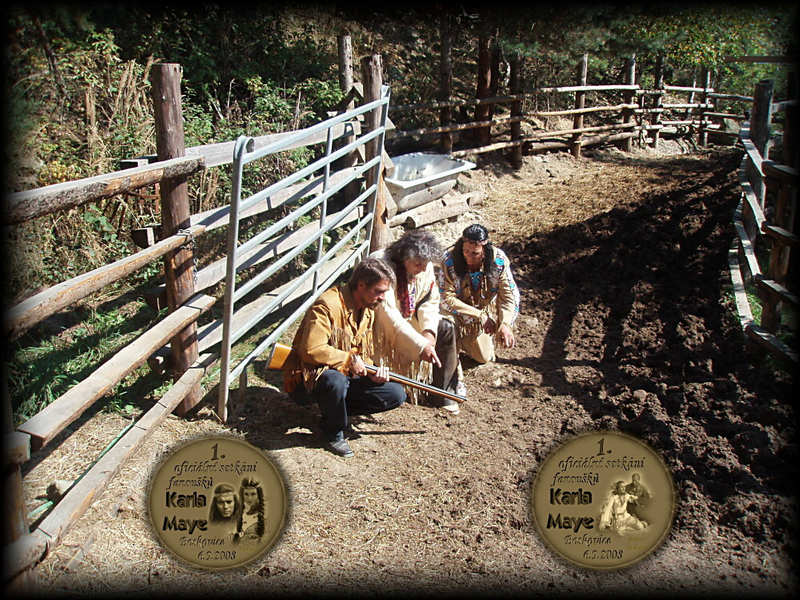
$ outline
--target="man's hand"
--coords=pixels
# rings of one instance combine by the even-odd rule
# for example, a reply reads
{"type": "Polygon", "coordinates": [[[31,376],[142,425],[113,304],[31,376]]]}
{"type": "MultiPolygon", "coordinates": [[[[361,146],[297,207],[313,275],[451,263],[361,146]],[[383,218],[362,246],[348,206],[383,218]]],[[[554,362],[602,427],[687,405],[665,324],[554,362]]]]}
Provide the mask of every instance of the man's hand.
{"type": "Polygon", "coordinates": [[[483,325],[483,329],[486,334],[492,335],[496,333],[497,329],[497,325],[495,321],[491,317],[487,317],[483,325]]]}
{"type": "Polygon", "coordinates": [[[498,330],[498,335],[503,344],[507,348],[513,348],[515,344],[515,338],[511,329],[508,325],[502,324],[498,330]]]}
{"type": "Polygon", "coordinates": [[[363,376],[369,374],[362,359],[358,354],[353,354],[351,360],[350,368],[350,372],[351,376],[363,376]]]}
{"type": "Polygon", "coordinates": [[[389,366],[378,366],[376,373],[369,373],[368,376],[372,381],[379,384],[381,383],[385,383],[389,381],[389,366]]]}
{"type": "Polygon", "coordinates": [[[423,331],[423,336],[430,341],[428,345],[424,347],[420,354],[420,359],[431,363],[441,368],[441,363],[435,350],[435,335],[429,331],[423,331]]]}

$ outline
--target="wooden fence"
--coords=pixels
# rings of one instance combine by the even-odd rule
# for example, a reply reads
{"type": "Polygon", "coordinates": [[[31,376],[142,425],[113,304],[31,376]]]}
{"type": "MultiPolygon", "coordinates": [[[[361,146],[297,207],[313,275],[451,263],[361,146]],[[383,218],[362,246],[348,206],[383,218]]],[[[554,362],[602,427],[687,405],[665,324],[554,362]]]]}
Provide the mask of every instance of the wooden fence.
{"type": "MultiPolygon", "coordinates": [[[[709,133],[735,139],[737,131],[725,131],[723,120],[746,121],[745,110],[752,101],[751,97],[716,92],[710,85],[710,71],[706,70],[704,86],[683,86],[664,84],[662,60],[657,61],[654,76],[656,88],[643,90],[636,82],[636,61],[634,55],[625,61],[624,80],[616,84],[588,85],[588,55],[583,55],[578,65],[575,85],[561,86],[543,86],[524,93],[518,92],[502,96],[467,99],[450,99],[433,102],[391,106],[390,114],[395,116],[406,112],[441,111],[439,125],[407,130],[394,130],[390,140],[438,135],[438,148],[456,158],[499,150],[512,149],[512,163],[520,167],[522,154],[564,150],[580,156],[582,148],[601,144],[616,143],[629,152],[635,139],[657,146],[660,137],[665,133],[695,136],[699,145],[707,145],[709,133]],[[479,106],[505,107],[507,112],[487,120],[453,122],[453,109],[479,106]],[[454,150],[453,132],[489,132],[483,136],[491,143],[454,150]],[[551,97],[556,94],[574,96],[574,108],[554,110],[525,109],[526,106],[547,106],[551,97]],[[539,121],[556,117],[572,118],[571,127],[556,129],[541,128],[539,121]],[[722,103],[740,106],[737,110],[722,110],[722,103]],[[522,123],[533,126],[534,131],[523,134],[522,123]],[[675,95],[689,95],[687,101],[676,101],[675,95]],[[591,116],[598,122],[590,125],[584,123],[591,116]],[[614,98],[613,102],[603,101],[608,97],[614,98]],[[590,98],[595,104],[586,106],[590,98]]],[[[510,85],[512,93],[520,88],[520,60],[511,61],[510,85]]]]}
{"type": "MultiPolygon", "coordinates": [[[[368,188],[359,198],[362,226],[369,225],[368,240],[386,239],[386,213],[375,197],[382,186],[382,169],[392,163],[376,144],[375,116],[382,108],[370,108],[376,99],[364,98],[363,107],[339,116],[333,125],[247,139],[249,151],[276,148],[281,151],[319,144],[329,145],[325,164],[274,193],[261,195],[239,214],[233,216],[230,205],[191,215],[186,184],[189,177],[210,168],[232,163],[236,141],[184,149],[180,97],[180,66],[160,63],[152,71],[158,154],[154,162],[98,176],[10,195],[4,221],[7,226],[157,184],[160,189],[162,220],[160,227],[137,232],[135,237],[143,248],[133,254],[39,292],[8,310],[2,328],[11,341],[48,317],[163,257],[166,282],[155,295],[170,308],[166,317],[101,364],[92,373],[25,422],[5,434],[5,482],[9,495],[9,538],[4,541],[4,581],[23,585],[26,573],[52,549],[105,488],[123,463],[173,410],[183,415],[201,400],[200,381],[219,360],[223,326],[222,318],[197,327],[197,319],[214,305],[217,299],[202,292],[226,276],[225,257],[196,273],[192,245],[199,236],[248,216],[263,214],[270,218],[291,204],[319,202],[330,197],[337,189],[353,183],[368,188]],[[91,468],[78,479],[30,532],[24,510],[21,469],[35,451],[43,449],[91,406],[138,367],[167,352],[171,360],[174,384],[91,468]],[[341,139],[349,140],[348,154],[354,157],[347,168],[331,172],[330,144],[341,139]]],[[[313,222],[294,230],[283,228],[238,259],[237,272],[272,258],[284,265],[297,247],[319,237],[322,250],[322,233],[342,233],[357,214],[352,210],[338,219],[332,214],[325,229],[313,222]]],[[[363,60],[364,78],[370,77],[381,90],[379,55],[363,60]]],[[[252,301],[232,317],[246,323],[253,319],[252,301]]],[[[282,301],[288,303],[309,291],[297,285],[282,301]]],[[[4,399],[8,427],[13,423],[10,400],[6,391],[4,399]]],[[[337,265],[336,275],[346,266],[337,256],[328,261],[337,265]]],[[[226,405],[219,407],[224,419],[226,405]]],[[[320,276],[320,286],[328,281],[320,276]]]]}
{"type": "Polygon", "coordinates": [[[744,331],[753,344],[793,367],[797,366],[798,354],[779,337],[783,318],[796,318],[798,307],[798,296],[787,288],[790,271],[797,256],[796,249],[800,243],[796,230],[798,175],[796,168],[768,159],[771,143],[770,126],[774,113],[785,111],[783,139],[783,163],[794,162],[794,123],[797,108],[796,101],[773,103],[773,81],[765,80],[756,84],[750,124],[742,129],[740,135],[745,151],[739,171],[741,198],[734,217],[734,225],[738,234],[730,251],[729,263],[739,317],[744,331]],[[755,283],[761,303],[760,323],[756,322],[746,291],[746,285],[751,282],[755,283]],[[760,257],[766,257],[766,272],[762,272],[760,257]]]}

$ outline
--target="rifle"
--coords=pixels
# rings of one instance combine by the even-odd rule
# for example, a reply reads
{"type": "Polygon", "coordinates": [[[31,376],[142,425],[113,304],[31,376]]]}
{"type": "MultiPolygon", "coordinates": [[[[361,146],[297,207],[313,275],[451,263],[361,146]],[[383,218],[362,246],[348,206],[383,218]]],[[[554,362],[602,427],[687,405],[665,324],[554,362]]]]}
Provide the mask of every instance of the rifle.
{"type": "MultiPolygon", "coordinates": [[[[456,401],[460,403],[466,401],[466,397],[442,389],[437,387],[420,382],[414,379],[391,372],[389,374],[389,380],[393,381],[446,398],[456,401]]],[[[281,369],[293,348],[277,343],[276,343],[271,352],[268,363],[268,369],[281,369]]],[[[364,364],[368,372],[374,373],[379,369],[373,365],[364,364]]]]}

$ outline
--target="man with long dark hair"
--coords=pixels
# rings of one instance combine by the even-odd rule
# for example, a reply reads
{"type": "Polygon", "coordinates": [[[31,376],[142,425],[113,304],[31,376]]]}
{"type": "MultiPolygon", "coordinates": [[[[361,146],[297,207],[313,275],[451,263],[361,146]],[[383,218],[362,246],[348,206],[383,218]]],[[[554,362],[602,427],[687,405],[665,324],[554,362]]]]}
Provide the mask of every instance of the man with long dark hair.
{"type": "MultiPolygon", "coordinates": [[[[420,360],[418,346],[406,347],[395,340],[391,332],[387,332],[381,348],[381,353],[386,356],[392,370],[418,380],[432,383],[436,387],[466,396],[466,390],[459,376],[459,367],[454,328],[452,322],[440,318],[440,296],[434,266],[441,259],[442,249],[436,237],[428,230],[416,229],[407,232],[386,248],[372,255],[386,260],[393,267],[397,284],[387,293],[385,302],[379,310],[396,310],[411,324],[420,344],[432,345],[439,360],[433,362],[432,373],[427,362],[420,360]]],[[[451,399],[431,395],[428,401],[455,414],[459,414],[459,404],[451,399]]]]}
{"type": "Polygon", "coordinates": [[[455,320],[458,348],[480,364],[495,360],[495,338],[506,347],[514,347],[515,339],[512,328],[519,312],[520,295],[512,274],[508,257],[500,248],[494,247],[489,239],[488,229],[481,224],[473,224],[465,228],[458,241],[445,253],[439,275],[442,312],[455,320]]]}
{"type": "Polygon", "coordinates": [[[241,503],[241,511],[238,520],[235,541],[260,541],[265,531],[265,511],[264,494],[261,484],[253,478],[244,478],[240,484],[239,498],[241,503]]]}
{"type": "Polygon", "coordinates": [[[209,515],[209,529],[220,534],[232,537],[235,533],[237,524],[241,510],[241,504],[233,486],[227,483],[221,483],[214,488],[209,515]]]}

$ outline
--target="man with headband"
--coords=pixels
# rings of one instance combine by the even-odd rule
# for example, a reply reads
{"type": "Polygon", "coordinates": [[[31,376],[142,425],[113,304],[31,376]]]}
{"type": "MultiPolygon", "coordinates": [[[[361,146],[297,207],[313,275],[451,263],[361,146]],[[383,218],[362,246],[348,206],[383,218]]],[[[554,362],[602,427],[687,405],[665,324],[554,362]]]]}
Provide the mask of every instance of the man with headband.
{"type": "Polygon", "coordinates": [[[488,229],[479,224],[472,224],[466,228],[454,246],[445,253],[439,278],[442,312],[454,319],[456,325],[458,348],[480,364],[495,360],[495,338],[507,348],[513,347],[515,343],[512,327],[519,313],[520,295],[512,274],[508,257],[501,249],[493,246],[489,239],[488,229]]]}

